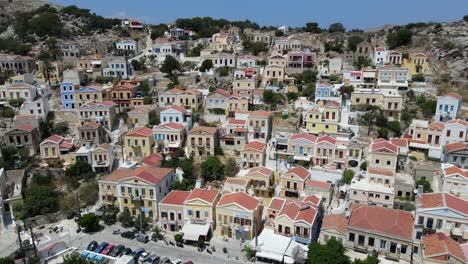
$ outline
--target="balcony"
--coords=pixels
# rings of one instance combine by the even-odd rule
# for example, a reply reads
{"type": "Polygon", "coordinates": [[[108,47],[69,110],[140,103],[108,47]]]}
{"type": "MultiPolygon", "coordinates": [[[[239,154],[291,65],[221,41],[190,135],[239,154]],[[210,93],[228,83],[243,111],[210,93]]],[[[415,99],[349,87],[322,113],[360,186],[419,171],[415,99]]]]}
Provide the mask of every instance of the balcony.
{"type": "Polygon", "coordinates": [[[386,258],[392,260],[398,261],[400,257],[398,253],[386,252],[384,253],[385,257],[386,258]]]}
{"type": "Polygon", "coordinates": [[[191,222],[196,223],[206,223],[207,221],[207,219],[205,218],[191,218],[191,220],[190,218],[191,222]]]}
{"type": "Polygon", "coordinates": [[[298,192],[300,191],[296,188],[297,189],[291,188],[286,187],[285,190],[289,192],[299,193],[298,192]]]}
{"type": "Polygon", "coordinates": [[[300,243],[305,244],[310,244],[312,241],[313,240],[309,237],[295,236],[293,236],[293,240],[300,243]]]}

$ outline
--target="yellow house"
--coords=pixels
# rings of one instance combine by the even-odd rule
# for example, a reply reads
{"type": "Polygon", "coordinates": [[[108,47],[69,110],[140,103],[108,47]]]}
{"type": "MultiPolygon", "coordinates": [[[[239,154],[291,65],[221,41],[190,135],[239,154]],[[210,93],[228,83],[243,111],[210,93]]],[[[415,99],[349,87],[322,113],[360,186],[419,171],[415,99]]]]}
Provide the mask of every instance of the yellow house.
{"type": "MultiPolygon", "coordinates": [[[[49,74],[50,83],[53,85],[57,85],[61,83],[61,77],[63,70],[63,66],[61,62],[53,62],[52,61],[50,70],[48,74],[49,74]]],[[[40,82],[41,83],[48,83],[47,77],[46,73],[44,69],[44,64],[42,61],[38,61],[37,65],[38,69],[36,72],[36,81],[40,82]]]]}
{"type": "Polygon", "coordinates": [[[321,110],[315,109],[311,110],[306,116],[306,128],[308,132],[316,134],[323,133],[337,133],[338,129],[338,124],[340,116],[340,103],[333,101],[328,101],[325,105],[321,110]]]}
{"type": "Polygon", "coordinates": [[[207,241],[211,238],[213,231],[216,227],[216,206],[220,198],[220,194],[217,190],[197,189],[193,190],[184,202],[185,214],[184,212],[185,222],[182,230],[184,241],[197,241],[200,239],[207,241]]]}
{"type": "Polygon", "coordinates": [[[287,153],[292,156],[294,160],[310,161],[313,158],[314,154],[315,143],[317,139],[316,136],[312,135],[308,133],[298,133],[300,134],[295,134],[290,137],[288,141],[288,148],[287,153]]]}
{"type": "Polygon", "coordinates": [[[121,212],[125,210],[129,211],[134,216],[140,215],[140,208],[143,207],[147,209],[143,213],[145,217],[149,217],[154,223],[158,216],[158,203],[169,193],[172,183],[175,178],[172,168],[146,167],[140,167],[135,169],[128,169],[122,168],[117,170],[98,181],[99,189],[99,199],[101,204],[117,206],[121,212]]]}
{"type": "Polygon", "coordinates": [[[403,64],[402,66],[408,68],[410,76],[417,75],[415,74],[421,73],[426,74],[430,73],[430,65],[429,65],[427,56],[423,53],[412,53],[414,54],[410,54],[408,59],[404,59],[403,64]]]}
{"type": "Polygon", "coordinates": [[[80,107],[85,104],[89,102],[92,102],[101,103],[108,100],[107,95],[106,89],[102,87],[96,86],[88,86],[84,87],[80,87],[79,89],[75,90],[75,98],[76,104],[80,107]]]}
{"type": "Polygon", "coordinates": [[[383,95],[379,92],[375,92],[374,90],[367,89],[369,90],[361,89],[361,90],[353,92],[352,91],[351,98],[351,106],[368,105],[381,106],[382,96],[383,95]]]}
{"type": "Polygon", "coordinates": [[[153,134],[153,130],[149,128],[145,127],[140,127],[134,129],[125,135],[124,136],[124,156],[125,160],[132,159],[139,161],[153,153],[153,149],[155,145],[153,134]]]}
{"type": "Polygon", "coordinates": [[[300,167],[296,167],[289,170],[284,174],[282,174],[280,180],[281,196],[286,197],[291,197],[298,198],[305,188],[305,184],[311,173],[306,169],[301,166],[300,167]]]}
{"type": "Polygon", "coordinates": [[[215,232],[218,236],[231,238],[234,237],[237,239],[249,240],[261,233],[262,227],[262,214],[263,208],[260,200],[249,195],[244,192],[235,192],[223,194],[216,207],[216,218],[218,223],[218,227],[215,232]]]}

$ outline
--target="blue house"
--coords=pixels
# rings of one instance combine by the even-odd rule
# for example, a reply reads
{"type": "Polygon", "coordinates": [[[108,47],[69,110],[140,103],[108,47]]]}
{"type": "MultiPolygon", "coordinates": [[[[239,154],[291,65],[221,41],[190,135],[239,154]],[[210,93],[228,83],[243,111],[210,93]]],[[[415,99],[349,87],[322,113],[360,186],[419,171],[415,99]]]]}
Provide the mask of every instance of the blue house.
{"type": "Polygon", "coordinates": [[[339,94],[335,90],[333,85],[326,83],[316,83],[315,98],[315,102],[317,102],[323,100],[328,100],[326,101],[334,100],[340,102],[341,102],[341,98],[339,94]]]}
{"type": "Polygon", "coordinates": [[[74,87],[73,83],[67,82],[62,82],[60,86],[61,99],[62,105],[62,109],[65,110],[74,110],[76,106],[75,90],[74,87]]]}

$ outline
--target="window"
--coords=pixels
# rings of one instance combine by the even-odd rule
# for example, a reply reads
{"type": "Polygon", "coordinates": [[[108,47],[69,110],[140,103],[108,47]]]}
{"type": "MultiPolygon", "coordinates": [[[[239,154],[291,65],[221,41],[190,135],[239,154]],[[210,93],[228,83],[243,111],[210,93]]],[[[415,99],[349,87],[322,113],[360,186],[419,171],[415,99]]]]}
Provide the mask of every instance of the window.
{"type": "Polygon", "coordinates": [[[407,245],[401,245],[401,252],[400,250],[401,254],[406,254],[407,252],[407,245]]]}
{"type": "Polygon", "coordinates": [[[436,228],[439,229],[442,227],[442,220],[441,219],[437,219],[436,224],[436,228]]]}
{"type": "Polygon", "coordinates": [[[451,134],[451,130],[447,130],[446,136],[449,137],[451,134]]]}
{"type": "Polygon", "coordinates": [[[391,161],[389,160],[387,160],[386,163],[387,166],[391,166],[391,161]]]}
{"type": "Polygon", "coordinates": [[[192,210],[190,209],[187,210],[187,215],[192,216],[192,210]]]}
{"type": "Polygon", "coordinates": [[[385,249],[386,247],[386,241],[385,240],[381,240],[380,243],[380,247],[381,249],[385,249]]]}
{"type": "Polygon", "coordinates": [[[389,200],[390,197],[386,195],[385,198],[385,200],[389,200]]]}
{"type": "Polygon", "coordinates": [[[209,212],[208,211],[204,211],[204,217],[209,217],[209,212]]]}
{"type": "Polygon", "coordinates": [[[414,248],[413,246],[413,252],[414,254],[418,254],[418,250],[419,248],[415,246],[414,248]]]}
{"type": "Polygon", "coordinates": [[[434,220],[433,218],[428,218],[427,220],[426,227],[432,229],[433,228],[433,224],[434,220]]]}
{"type": "Polygon", "coordinates": [[[355,234],[353,233],[349,233],[349,241],[353,241],[354,243],[355,238],[355,234]]]}
{"type": "Polygon", "coordinates": [[[415,238],[419,240],[419,238],[420,240],[422,236],[422,232],[421,231],[417,231],[416,234],[415,238]]]}
{"type": "Polygon", "coordinates": [[[369,246],[373,247],[374,245],[375,239],[373,237],[369,237],[368,240],[368,246],[369,246]]]}
{"type": "Polygon", "coordinates": [[[375,164],[379,164],[380,162],[379,158],[378,160],[377,158],[375,161],[375,164]]]}

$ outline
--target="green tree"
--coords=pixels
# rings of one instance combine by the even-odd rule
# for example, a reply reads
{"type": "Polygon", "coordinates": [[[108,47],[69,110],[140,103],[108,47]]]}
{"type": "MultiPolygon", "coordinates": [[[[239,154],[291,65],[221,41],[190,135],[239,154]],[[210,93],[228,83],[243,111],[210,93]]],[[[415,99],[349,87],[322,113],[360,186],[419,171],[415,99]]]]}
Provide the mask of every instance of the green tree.
{"type": "Polygon", "coordinates": [[[209,181],[218,180],[222,180],[224,176],[224,166],[221,162],[217,156],[209,156],[201,165],[201,175],[204,180],[209,181]]]}
{"type": "Polygon", "coordinates": [[[369,136],[371,131],[372,131],[374,126],[377,124],[378,120],[383,114],[379,108],[375,106],[369,106],[367,110],[364,114],[360,116],[359,121],[360,125],[367,126],[368,128],[368,136],[369,136]]]}
{"type": "Polygon", "coordinates": [[[337,264],[350,264],[351,262],[348,256],[345,255],[345,249],[342,244],[342,243],[334,239],[329,239],[325,245],[322,245],[316,242],[310,244],[309,247],[307,262],[309,264],[326,264],[330,263],[337,264]]]}
{"type": "Polygon", "coordinates": [[[148,105],[149,105],[153,104],[153,100],[151,96],[145,96],[143,99],[143,104],[148,105]]]}
{"type": "Polygon", "coordinates": [[[140,226],[143,230],[147,231],[149,226],[149,219],[143,215],[142,214],[138,214],[134,221],[134,225],[135,229],[140,230],[140,226]],[[140,219],[141,217],[141,221],[140,219]]]}
{"type": "Polygon", "coordinates": [[[368,164],[367,161],[365,161],[360,165],[360,169],[363,171],[367,171],[368,164]]]}
{"type": "Polygon", "coordinates": [[[224,171],[224,175],[228,177],[235,177],[238,172],[238,168],[236,162],[237,161],[233,158],[227,158],[225,164],[224,171]]]}
{"type": "Polygon", "coordinates": [[[179,233],[178,233],[174,235],[174,239],[176,243],[182,243],[183,241],[183,235],[179,233]]]}
{"type": "Polygon", "coordinates": [[[172,56],[168,55],[167,55],[160,69],[162,73],[166,73],[167,77],[175,84],[178,84],[178,75],[181,69],[181,66],[178,60],[172,56]]]}
{"type": "Polygon", "coordinates": [[[97,216],[93,213],[88,213],[78,218],[77,222],[78,226],[84,230],[84,232],[96,232],[99,230],[100,226],[99,224],[100,220],[98,216],[97,216]]]}
{"type": "Polygon", "coordinates": [[[392,32],[387,35],[387,44],[391,50],[408,44],[411,42],[412,36],[412,32],[408,29],[404,28],[392,32]]]}
{"type": "Polygon", "coordinates": [[[45,12],[47,13],[42,13],[35,17],[30,20],[29,26],[34,33],[41,37],[48,35],[49,36],[62,36],[63,32],[63,24],[59,16],[55,13],[49,12],[45,12]]]}
{"type": "Polygon", "coordinates": [[[196,57],[200,56],[201,50],[203,50],[203,48],[204,48],[202,44],[198,44],[198,45],[189,50],[188,54],[186,55],[189,57],[196,57]]]}
{"type": "Polygon", "coordinates": [[[351,182],[354,176],[354,171],[349,169],[345,169],[342,174],[342,182],[347,184],[351,184],[351,182]]]}
{"type": "Polygon", "coordinates": [[[345,28],[342,23],[332,23],[329,27],[329,31],[330,33],[341,32],[345,32],[345,28]]]}
{"type": "Polygon", "coordinates": [[[69,126],[68,122],[64,121],[56,124],[55,125],[53,129],[53,133],[55,134],[64,136],[69,130],[69,126]]]}
{"type": "Polygon", "coordinates": [[[365,57],[359,56],[357,60],[354,63],[356,67],[360,70],[363,68],[368,67],[372,65],[372,62],[370,58],[369,57],[365,57]]]}
{"type": "Polygon", "coordinates": [[[315,22],[308,22],[307,24],[306,22],[305,30],[306,32],[315,33],[321,33],[322,30],[319,28],[319,24],[315,22]]]}
{"type": "Polygon", "coordinates": [[[212,60],[209,59],[205,59],[202,63],[201,68],[200,66],[200,71],[203,72],[205,72],[211,69],[212,67],[213,69],[213,65],[212,60]]]}
{"type": "Polygon", "coordinates": [[[122,213],[118,216],[118,220],[122,225],[124,227],[131,227],[133,224],[133,220],[134,220],[128,209],[124,209],[122,213]]]}
{"type": "Polygon", "coordinates": [[[378,138],[381,138],[389,140],[388,139],[389,129],[385,127],[381,127],[377,130],[378,134],[378,138]]]}
{"type": "Polygon", "coordinates": [[[23,215],[26,217],[35,217],[33,216],[48,214],[57,212],[59,208],[59,203],[58,194],[49,186],[45,186],[33,185],[27,189],[25,193],[25,197],[23,201],[23,215]]]}
{"type": "Polygon", "coordinates": [[[357,35],[353,35],[348,38],[348,42],[347,49],[354,52],[356,51],[358,45],[364,41],[364,40],[361,36],[357,35]]]}
{"type": "Polygon", "coordinates": [[[18,150],[16,147],[10,146],[2,146],[4,147],[0,147],[1,154],[2,154],[0,158],[0,164],[4,169],[9,170],[13,169],[16,167],[16,163],[18,159],[18,150]]]}
{"type": "Polygon", "coordinates": [[[425,77],[423,73],[419,73],[412,76],[412,81],[417,82],[425,82],[425,77]]]}
{"type": "Polygon", "coordinates": [[[297,100],[298,96],[298,94],[294,92],[287,92],[286,96],[287,96],[288,101],[293,101],[297,100]]]}
{"type": "Polygon", "coordinates": [[[151,28],[151,36],[150,36],[152,40],[154,40],[160,37],[164,37],[165,32],[168,31],[168,28],[166,24],[160,23],[162,24],[157,25],[153,25],[149,28],[151,28]]]}
{"type": "Polygon", "coordinates": [[[325,42],[324,46],[325,48],[325,52],[333,51],[339,53],[343,53],[343,42],[339,40],[335,40],[333,41],[329,41],[325,42]]]}
{"type": "Polygon", "coordinates": [[[416,181],[415,186],[416,190],[420,185],[423,187],[423,192],[426,193],[432,193],[433,191],[431,185],[432,184],[428,181],[423,179],[419,179],[421,180],[416,181]]]}
{"type": "Polygon", "coordinates": [[[65,170],[65,180],[69,186],[73,188],[77,188],[79,185],[79,181],[82,180],[88,180],[93,179],[95,178],[95,174],[92,170],[91,166],[88,162],[80,160],[76,162],[71,166],[65,170]]]}
{"type": "Polygon", "coordinates": [[[153,232],[152,236],[152,240],[164,240],[164,235],[161,230],[158,226],[155,226],[152,231],[153,232]]]}
{"type": "Polygon", "coordinates": [[[0,257],[0,264],[15,264],[15,262],[13,258],[9,257],[0,257]]]}
{"type": "Polygon", "coordinates": [[[387,126],[390,131],[393,132],[394,135],[392,136],[399,137],[401,136],[401,125],[399,121],[391,121],[390,123],[389,121],[387,126]]]}
{"type": "Polygon", "coordinates": [[[377,257],[368,255],[365,259],[355,259],[353,262],[353,264],[377,264],[379,263],[379,259],[377,257]]]}
{"type": "Polygon", "coordinates": [[[403,123],[405,128],[409,127],[412,122],[413,117],[412,116],[410,112],[406,109],[403,111],[402,111],[400,119],[402,123],[403,123]]]}
{"type": "Polygon", "coordinates": [[[150,111],[149,114],[149,120],[148,124],[151,128],[152,127],[159,124],[160,123],[160,119],[158,114],[154,111],[150,111]]]}
{"type": "Polygon", "coordinates": [[[229,75],[229,71],[230,71],[229,67],[223,66],[225,67],[221,67],[216,70],[216,71],[220,76],[221,77],[227,77],[229,75]]]}
{"type": "Polygon", "coordinates": [[[468,15],[465,15],[463,18],[464,21],[467,22],[468,22],[468,15]]]}
{"type": "Polygon", "coordinates": [[[243,251],[248,260],[252,259],[255,255],[255,250],[252,248],[253,247],[249,245],[245,245],[243,249],[243,251]]]}
{"type": "Polygon", "coordinates": [[[249,52],[256,56],[260,53],[265,52],[266,52],[269,50],[268,45],[267,43],[259,42],[252,42],[249,40],[244,40],[242,43],[242,45],[244,50],[249,52]]]}

